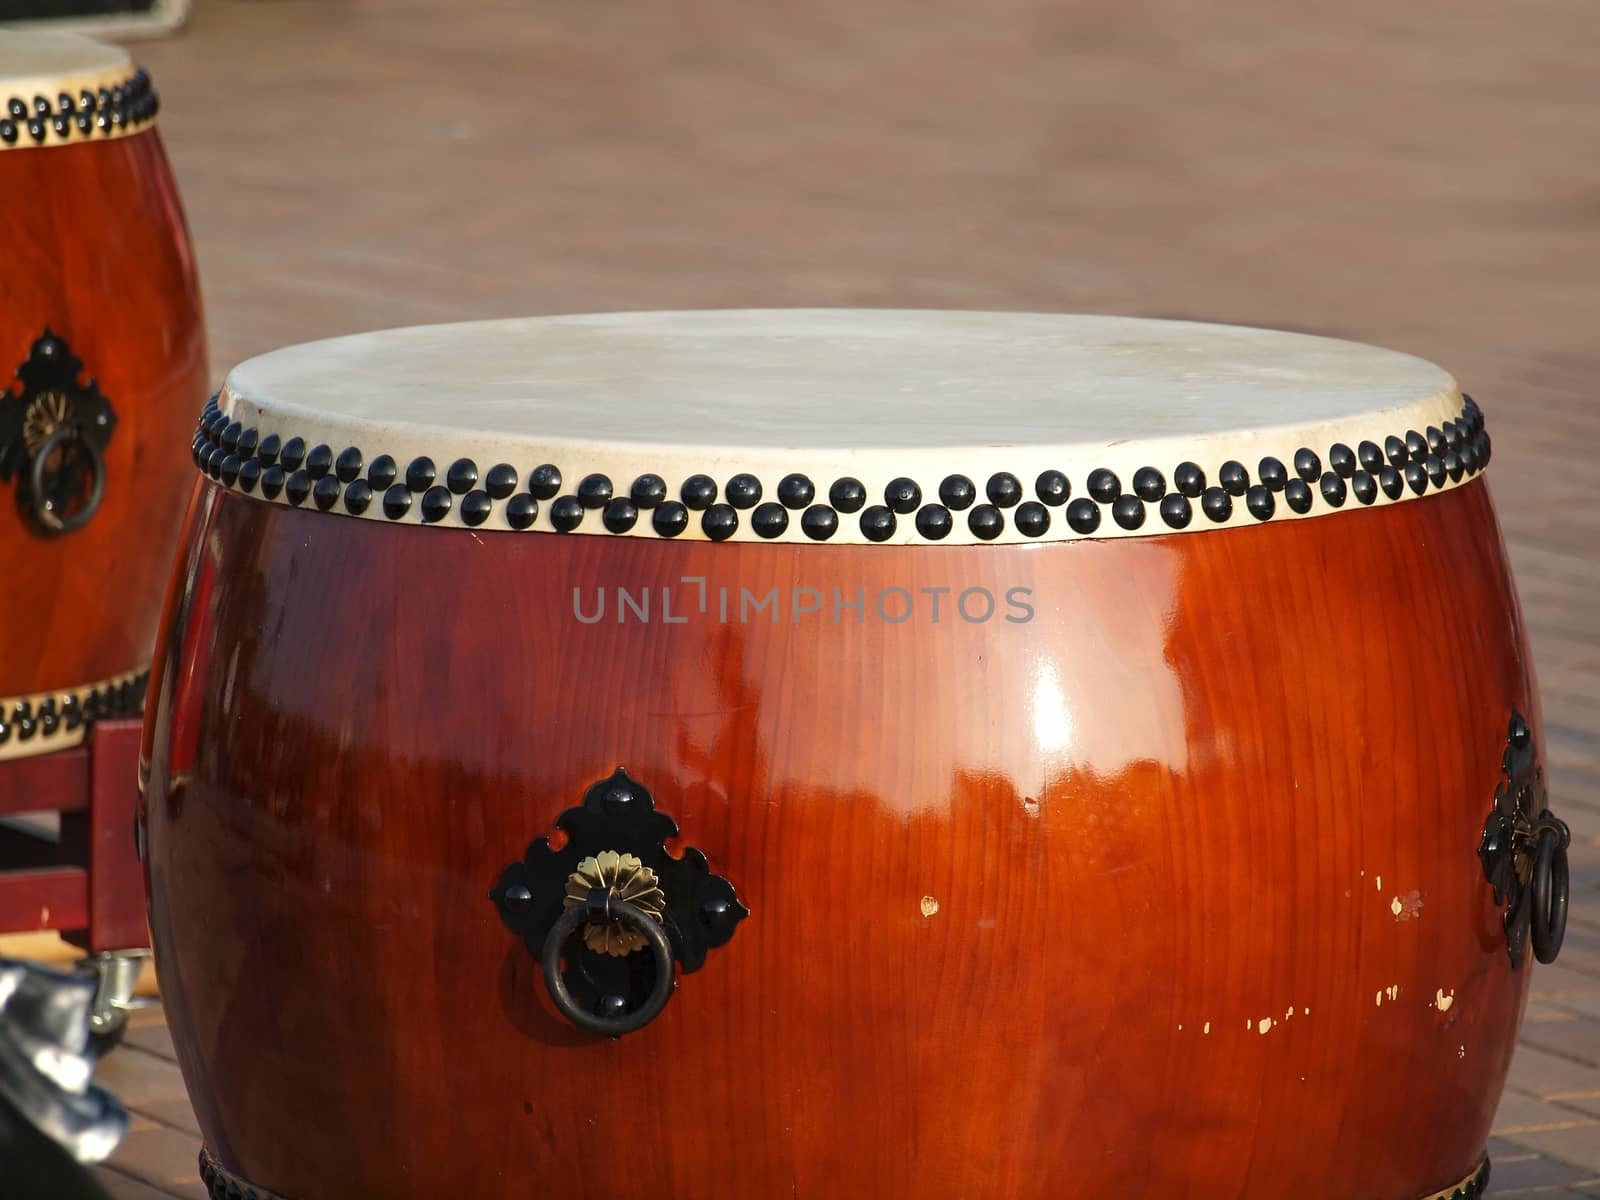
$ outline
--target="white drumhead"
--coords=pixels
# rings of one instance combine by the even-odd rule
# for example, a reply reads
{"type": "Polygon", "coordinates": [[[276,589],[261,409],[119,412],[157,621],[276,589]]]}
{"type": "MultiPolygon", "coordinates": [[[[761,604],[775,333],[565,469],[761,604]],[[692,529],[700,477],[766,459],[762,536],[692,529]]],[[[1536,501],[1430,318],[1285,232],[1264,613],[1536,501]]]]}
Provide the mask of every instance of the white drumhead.
{"type": "Polygon", "coordinates": [[[155,101],[145,74],[138,72],[125,49],[72,34],[49,32],[20,32],[0,28],[0,150],[60,145],[123,136],[141,130],[155,115],[155,101]]]}
{"type": "MultiPolygon", "coordinates": [[[[1433,431],[1442,466],[1444,427],[1464,442],[1463,400],[1450,374],[1410,355],[1331,339],[1231,326],[1093,316],[903,311],[775,310],[582,315],[393,330],[291,347],[247,361],[230,372],[219,404],[231,423],[338,453],[354,447],[365,463],[386,454],[403,470],[414,458],[432,459],[442,487],[449,463],[468,459],[480,475],[502,462],[515,469],[520,492],[538,464],[558,467],[567,496],[585,476],[604,475],[620,499],[641,475],[659,476],[671,501],[692,476],[710,476],[722,491],[734,475],[752,476],[769,502],[786,476],[806,476],[822,505],[836,479],[859,479],[872,507],[894,480],[912,480],[924,505],[937,502],[944,479],[962,475],[976,484],[980,506],[992,475],[1015,476],[1023,492],[1000,509],[1043,500],[1054,528],[1032,535],[1009,522],[994,540],[1019,541],[1085,536],[1069,527],[1060,495],[1034,495],[1041,472],[1066,475],[1068,500],[1088,496],[1091,473],[1109,470],[1128,496],[1141,469],[1154,467],[1172,493],[1179,464],[1197,464],[1212,487],[1226,462],[1245,465],[1251,485],[1276,483],[1260,461],[1275,456],[1294,480],[1296,453],[1310,449],[1319,461],[1307,512],[1294,512],[1277,485],[1274,517],[1338,511],[1324,500],[1319,478],[1333,469],[1332,449],[1433,431]]],[[[1172,531],[1158,519],[1124,529],[1107,505],[1095,537],[1172,531]]],[[[1255,523],[1240,494],[1226,520],[1208,520],[1196,511],[1186,530],[1255,523]]],[[[990,541],[968,527],[962,506],[942,542],[990,541]]],[[[888,543],[917,542],[915,511],[906,510],[888,543]]],[[[847,510],[829,541],[865,540],[847,510]]],[[[794,521],[773,537],[806,541],[795,503],[794,521]]],[[[575,532],[608,532],[597,510],[575,532]]],[[[734,539],[761,540],[750,520],[740,520],[734,539]]],[[[654,537],[648,511],[626,533],[654,537]]],[[[552,503],[544,503],[533,528],[549,529],[552,503]]],[[[386,520],[376,502],[361,515],[386,520]]],[[[703,536],[695,518],[681,536],[703,536]]],[[[483,528],[505,528],[492,511],[483,528]]],[[[1391,502],[1381,487],[1371,504],[1391,502]]],[[[437,523],[458,524],[454,509],[437,523]]]]}

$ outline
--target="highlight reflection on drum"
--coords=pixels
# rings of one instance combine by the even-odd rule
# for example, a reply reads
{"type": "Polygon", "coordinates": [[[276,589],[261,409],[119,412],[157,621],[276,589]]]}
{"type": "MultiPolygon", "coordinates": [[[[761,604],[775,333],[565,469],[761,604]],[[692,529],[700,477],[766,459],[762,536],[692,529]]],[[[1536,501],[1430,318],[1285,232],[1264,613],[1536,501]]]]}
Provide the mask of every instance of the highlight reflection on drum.
{"type": "Polygon", "coordinates": [[[799,311],[585,316],[392,331],[291,348],[239,365],[204,413],[190,447],[200,469],[146,722],[148,864],[154,937],[174,1042],[205,1136],[209,1186],[292,1198],[608,1195],[697,1197],[1476,1196],[1532,964],[1560,948],[1566,830],[1545,806],[1537,695],[1485,473],[1491,450],[1482,412],[1443,370],[1402,354],[1318,338],[1221,326],[1039,315],[799,311]]]}
{"type": "Polygon", "coordinates": [[[0,303],[0,555],[7,568],[0,610],[0,761],[75,746],[95,717],[137,714],[188,482],[181,458],[170,453],[207,393],[205,344],[193,258],[177,192],[154,122],[158,105],[150,80],[120,48],[66,35],[6,31],[0,39],[0,193],[8,198],[0,245],[6,268],[0,303]]]}

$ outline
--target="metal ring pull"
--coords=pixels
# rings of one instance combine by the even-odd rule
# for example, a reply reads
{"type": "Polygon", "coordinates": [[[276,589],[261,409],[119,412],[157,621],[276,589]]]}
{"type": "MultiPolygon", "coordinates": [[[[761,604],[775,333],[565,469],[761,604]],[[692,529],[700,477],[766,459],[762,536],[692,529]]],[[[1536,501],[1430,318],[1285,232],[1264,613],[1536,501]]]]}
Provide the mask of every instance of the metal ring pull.
{"type": "Polygon", "coordinates": [[[1530,831],[1533,847],[1533,862],[1530,881],[1531,917],[1530,936],[1535,957],[1540,963],[1549,964],[1555,961],[1564,939],[1569,897],[1569,871],[1566,853],[1571,834],[1565,823],[1544,810],[1530,831]]]}
{"type": "Polygon", "coordinates": [[[673,951],[664,928],[640,907],[613,896],[608,888],[593,888],[583,903],[566,909],[552,927],[543,944],[541,962],[546,985],[558,1010],[578,1027],[593,1033],[616,1038],[644,1027],[662,1011],[674,988],[673,951]],[[621,925],[642,937],[654,961],[655,975],[652,990],[640,1008],[615,1015],[607,1015],[622,1006],[621,997],[602,996],[599,1013],[587,1010],[575,1000],[562,974],[562,955],[569,940],[583,926],[590,924],[621,925]]]}
{"type": "MultiPolygon", "coordinates": [[[[31,461],[29,498],[34,518],[47,533],[54,535],[70,533],[82,527],[94,516],[101,504],[105,488],[104,458],[92,440],[83,436],[76,424],[66,423],[53,430],[38,448],[31,461]],[[75,443],[79,450],[87,455],[91,478],[87,499],[75,510],[63,515],[57,504],[59,497],[47,491],[47,468],[51,459],[59,454],[67,454],[68,443],[75,443]]],[[[57,477],[65,472],[56,471],[57,477]]]]}

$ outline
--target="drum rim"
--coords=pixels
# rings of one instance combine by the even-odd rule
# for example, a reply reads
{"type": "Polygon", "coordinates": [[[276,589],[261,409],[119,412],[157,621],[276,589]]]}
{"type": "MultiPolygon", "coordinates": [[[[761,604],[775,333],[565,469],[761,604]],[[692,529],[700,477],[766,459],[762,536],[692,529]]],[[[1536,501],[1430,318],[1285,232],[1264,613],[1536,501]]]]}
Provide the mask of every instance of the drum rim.
{"type": "Polygon", "coordinates": [[[46,149],[131,136],[152,126],[160,105],[147,72],[137,67],[123,48],[71,34],[8,31],[8,47],[81,49],[84,65],[0,76],[0,152],[30,149],[46,149]]]}

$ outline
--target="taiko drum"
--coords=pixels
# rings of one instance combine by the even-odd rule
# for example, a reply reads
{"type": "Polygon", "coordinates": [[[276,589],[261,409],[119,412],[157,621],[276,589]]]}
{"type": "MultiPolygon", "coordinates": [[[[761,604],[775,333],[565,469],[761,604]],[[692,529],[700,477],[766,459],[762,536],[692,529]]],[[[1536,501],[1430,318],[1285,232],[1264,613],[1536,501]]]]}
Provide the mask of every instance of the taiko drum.
{"type": "Polygon", "coordinates": [[[285,349],[235,367],[188,444],[199,470],[147,713],[143,825],[155,946],[174,1043],[206,1142],[201,1168],[214,1194],[338,1198],[683,1197],[1469,1197],[1486,1185],[1485,1147],[1535,959],[1555,956],[1565,910],[1565,829],[1545,805],[1537,694],[1488,484],[1484,415],[1444,370],[1400,353],[1300,335],[1196,324],[1046,315],[797,311],[582,316],[391,331],[285,349]]]}
{"type": "Polygon", "coordinates": [[[64,34],[6,32],[0,39],[0,193],[8,197],[0,247],[6,266],[0,304],[0,556],[7,570],[0,598],[0,761],[76,746],[94,718],[138,713],[187,486],[185,460],[171,448],[185,437],[207,389],[205,346],[194,263],[178,195],[155,125],[157,98],[149,79],[121,49],[64,34]]]}

